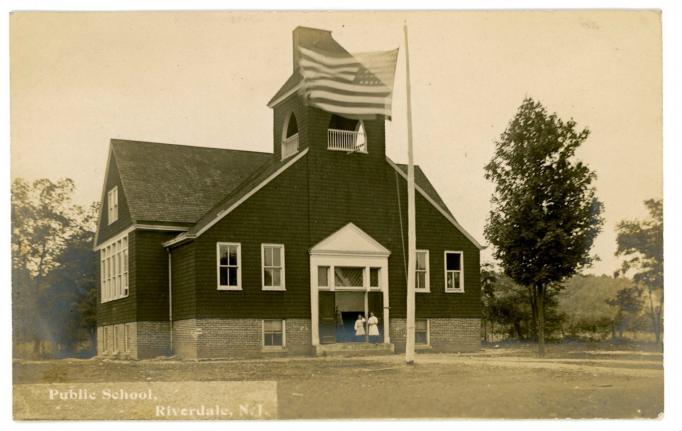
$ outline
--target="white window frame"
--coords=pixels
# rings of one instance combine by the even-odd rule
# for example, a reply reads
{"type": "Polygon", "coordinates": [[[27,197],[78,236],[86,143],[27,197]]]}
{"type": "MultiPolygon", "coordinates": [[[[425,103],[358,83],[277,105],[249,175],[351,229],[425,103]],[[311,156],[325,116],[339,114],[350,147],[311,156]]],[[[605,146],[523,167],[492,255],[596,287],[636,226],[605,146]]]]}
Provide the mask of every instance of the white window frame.
{"type": "MultiPolygon", "coordinates": [[[[415,341],[415,345],[418,346],[429,346],[431,345],[430,340],[430,319],[426,318],[424,319],[415,319],[418,320],[425,320],[426,322],[426,344],[417,344],[415,341]]],[[[415,339],[416,341],[416,325],[415,323],[415,339]]]]}
{"type": "Polygon", "coordinates": [[[366,268],[367,274],[367,283],[370,290],[374,289],[375,290],[382,290],[382,268],[379,266],[370,266],[366,268]],[[371,273],[372,269],[376,269],[377,271],[377,284],[376,286],[372,286],[371,278],[371,273]]]}
{"type": "Polygon", "coordinates": [[[425,271],[419,271],[416,266],[417,259],[415,254],[415,292],[422,293],[430,293],[430,267],[429,250],[423,249],[416,250],[416,254],[421,253],[426,253],[425,262],[425,271]],[[417,288],[417,282],[418,278],[416,274],[420,272],[425,272],[425,288],[417,288]]]}
{"type": "Polygon", "coordinates": [[[286,291],[285,276],[285,248],[284,244],[262,243],[261,246],[261,282],[262,290],[267,291],[286,291]],[[279,248],[280,257],[280,261],[281,265],[278,267],[274,266],[270,266],[267,268],[277,268],[281,270],[280,279],[280,286],[266,286],[265,283],[265,252],[266,248],[275,248],[275,247],[279,248]]]}
{"type": "Polygon", "coordinates": [[[443,260],[444,268],[444,289],[446,293],[464,293],[464,255],[463,251],[455,250],[445,250],[444,253],[444,262],[443,260]],[[448,289],[447,281],[447,277],[449,272],[460,272],[460,289],[448,289]],[[447,266],[447,254],[460,254],[460,270],[452,270],[448,271],[447,266]]]}
{"type": "Polygon", "coordinates": [[[102,353],[104,354],[108,354],[109,352],[108,348],[109,346],[109,342],[108,344],[109,339],[108,328],[109,327],[106,326],[102,327],[102,334],[103,338],[102,343],[102,353]]]}
{"type": "Polygon", "coordinates": [[[111,224],[118,220],[118,195],[117,186],[115,186],[109,190],[107,195],[108,199],[107,203],[108,217],[108,224],[111,224]]]}
{"type": "MultiPolygon", "coordinates": [[[[231,242],[217,242],[216,247],[216,260],[217,290],[221,290],[234,291],[242,290],[242,275],[241,271],[242,267],[241,248],[241,243],[231,242]],[[220,261],[220,246],[237,246],[237,286],[223,285],[220,284],[220,270],[221,266],[220,261]]],[[[230,267],[229,265],[224,267],[230,267]]]]}
{"type": "Polygon", "coordinates": [[[128,325],[127,323],[123,325],[123,350],[125,353],[129,353],[130,351],[129,329],[129,323],[128,325]]]}
{"type": "Polygon", "coordinates": [[[99,250],[100,254],[100,302],[103,303],[120,299],[125,298],[129,296],[129,237],[127,233],[123,234],[110,240],[99,250]]]}
{"type": "Polygon", "coordinates": [[[262,319],[262,332],[261,336],[262,344],[263,349],[269,349],[280,350],[286,347],[286,319],[262,319]],[[282,322],[282,346],[271,346],[265,344],[265,322],[268,321],[278,321],[278,320],[282,322]]]}
{"type": "Polygon", "coordinates": [[[119,337],[118,330],[119,326],[118,325],[114,325],[112,326],[113,334],[113,353],[115,354],[119,353],[119,337]]]}

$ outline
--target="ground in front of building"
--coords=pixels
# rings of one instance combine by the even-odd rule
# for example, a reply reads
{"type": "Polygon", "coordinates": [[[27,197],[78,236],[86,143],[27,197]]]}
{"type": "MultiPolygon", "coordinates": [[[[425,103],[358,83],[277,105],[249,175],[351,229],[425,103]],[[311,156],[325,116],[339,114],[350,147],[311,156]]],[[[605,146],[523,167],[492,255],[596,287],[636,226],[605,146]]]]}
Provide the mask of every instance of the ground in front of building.
{"type": "Polygon", "coordinates": [[[152,381],[276,380],[278,387],[278,418],[601,418],[654,418],[663,412],[663,378],[662,355],[653,349],[612,348],[604,349],[583,345],[558,345],[549,347],[547,359],[534,358],[532,347],[491,347],[472,354],[419,354],[416,366],[405,366],[401,355],[354,358],[315,358],[185,362],[172,360],[121,361],[104,360],[14,361],[14,383],[152,381]]]}

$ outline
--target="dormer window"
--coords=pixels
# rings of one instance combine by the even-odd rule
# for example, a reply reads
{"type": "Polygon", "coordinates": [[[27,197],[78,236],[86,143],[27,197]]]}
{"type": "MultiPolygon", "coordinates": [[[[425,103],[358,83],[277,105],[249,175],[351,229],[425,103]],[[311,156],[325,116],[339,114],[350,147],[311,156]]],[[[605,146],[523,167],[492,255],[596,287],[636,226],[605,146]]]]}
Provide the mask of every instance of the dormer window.
{"type": "Polygon", "coordinates": [[[283,132],[281,149],[282,159],[283,160],[297,153],[299,140],[298,128],[296,118],[294,114],[290,113],[286,122],[285,123],[283,132]]]}
{"type": "Polygon", "coordinates": [[[364,124],[362,120],[349,119],[332,114],[328,130],[328,150],[367,153],[367,141],[364,124]]]}
{"type": "Polygon", "coordinates": [[[115,185],[108,193],[108,200],[107,204],[108,212],[108,224],[115,222],[118,218],[118,197],[117,188],[115,185]]]}

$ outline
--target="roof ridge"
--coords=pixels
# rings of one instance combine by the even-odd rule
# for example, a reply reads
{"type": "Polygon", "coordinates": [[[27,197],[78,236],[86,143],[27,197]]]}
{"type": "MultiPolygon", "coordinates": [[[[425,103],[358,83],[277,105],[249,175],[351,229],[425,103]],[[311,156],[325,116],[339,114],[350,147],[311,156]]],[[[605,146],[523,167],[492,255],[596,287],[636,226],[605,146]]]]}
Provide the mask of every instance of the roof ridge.
{"type": "Polygon", "coordinates": [[[112,146],[117,143],[129,143],[144,144],[163,145],[170,146],[191,148],[196,149],[205,149],[227,151],[242,152],[246,153],[267,154],[274,155],[274,153],[267,151],[263,151],[247,150],[227,148],[215,147],[211,147],[195,145],[181,144],[163,142],[143,141],[133,140],[129,139],[115,138],[110,139],[112,146]]]}

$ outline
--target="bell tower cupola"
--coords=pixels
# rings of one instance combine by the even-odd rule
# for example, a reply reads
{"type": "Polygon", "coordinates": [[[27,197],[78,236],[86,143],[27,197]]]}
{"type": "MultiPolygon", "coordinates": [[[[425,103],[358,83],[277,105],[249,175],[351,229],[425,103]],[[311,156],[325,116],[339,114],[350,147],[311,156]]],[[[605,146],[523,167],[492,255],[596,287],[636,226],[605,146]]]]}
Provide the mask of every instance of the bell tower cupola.
{"type": "Polygon", "coordinates": [[[385,159],[385,139],[384,116],[378,115],[355,118],[349,115],[330,113],[306,103],[302,95],[303,79],[299,69],[301,48],[325,53],[331,56],[346,57],[351,54],[332,38],[331,31],[305,27],[298,27],[293,31],[292,48],[293,69],[290,76],[268,103],[268,107],[273,108],[273,153],[282,160],[289,158],[307,148],[311,155],[317,154],[326,158],[349,153],[385,159]]]}

